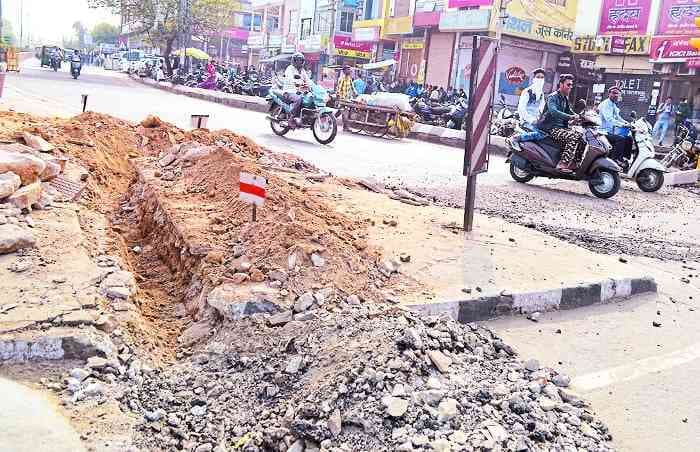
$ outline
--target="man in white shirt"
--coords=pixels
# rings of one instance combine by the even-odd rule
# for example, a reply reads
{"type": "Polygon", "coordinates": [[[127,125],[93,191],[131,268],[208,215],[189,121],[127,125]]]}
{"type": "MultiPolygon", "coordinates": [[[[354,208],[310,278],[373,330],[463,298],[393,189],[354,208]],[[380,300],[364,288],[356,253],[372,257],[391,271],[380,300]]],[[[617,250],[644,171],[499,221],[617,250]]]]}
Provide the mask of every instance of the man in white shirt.
{"type": "Polygon", "coordinates": [[[613,147],[611,158],[616,161],[623,163],[625,158],[631,157],[633,143],[630,133],[621,134],[621,128],[625,128],[629,127],[629,123],[622,118],[618,104],[620,100],[621,90],[616,84],[608,89],[608,98],[604,100],[599,104],[598,108],[601,118],[601,127],[607,134],[607,138],[613,147]]]}
{"type": "Polygon", "coordinates": [[[283,83],[283,90],[287,101],[291,106],[291,116],[294,121],[290,121],[290,125],[295,126],[300,124],[299,116],[301,111],[302,103],[302,91],[312,83],[308,72],[304,69],[305,59],[304,54],[297,52],[291,57],[291,64],[286,68],[283,83]]]}
{"type": "Polygon", "coordinates": [[[545,69],[539,68],[533,71],[533,79],[531,85],[522,92],[519,99],[518,108],[519,119],[527,125],[533,126],[539,119],[544,107],[545,102],[545,98],[543,90],[545,79],[545,69]]]}

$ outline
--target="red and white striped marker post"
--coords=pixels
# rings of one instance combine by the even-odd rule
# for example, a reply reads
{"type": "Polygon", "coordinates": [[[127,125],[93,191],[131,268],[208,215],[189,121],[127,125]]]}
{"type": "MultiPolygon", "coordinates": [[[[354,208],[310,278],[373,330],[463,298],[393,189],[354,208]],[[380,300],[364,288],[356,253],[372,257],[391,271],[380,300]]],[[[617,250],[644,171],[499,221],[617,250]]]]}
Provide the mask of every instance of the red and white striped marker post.
{"type": "Polygon", "coordinates": [[[472,51],[472,60],[469,97],[469,113],[467,119],[467,124],[463,173],[468,179],[465,202],[464,229],[468,232],[472,231],[473,227],[474,206],[476,187],[476,175],[488,171],[489,155],[489,134],[495,85],[495,80],[497,61],[498,40],[482,36],[474,36],[472,51]]]}
{"type": "Polygon", "coordinates": [[[257,206],[261,206],[265,203],[266,195],[267,179],[261,176],[258,176],[248,173],[241,172],[239,178],[239,186],[240,192],[239,199],[253,205],[252,216],[252,221],[256,222],[256,216],[257,206]]]}

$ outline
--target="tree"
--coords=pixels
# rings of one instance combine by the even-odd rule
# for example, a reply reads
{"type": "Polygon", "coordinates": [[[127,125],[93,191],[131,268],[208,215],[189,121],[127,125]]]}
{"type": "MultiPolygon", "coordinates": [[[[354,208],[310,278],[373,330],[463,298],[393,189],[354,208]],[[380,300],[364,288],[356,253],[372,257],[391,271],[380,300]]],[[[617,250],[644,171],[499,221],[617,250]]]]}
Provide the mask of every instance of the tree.
{"type": "MultiPolygon", "coordinates": [[[[145,35],[149,41],[160,48],[165,61],[168,72],[172,72],[170,57],[177,39],[184,31],[179,9],[180,0],[88,0],[89,6],[95,8],[110,8],[114,14],[119,15],[130,30],[129,35],[136,36],[145,35]]],[[[238,4],[238,0],[186,0],[190,7],[186,26],[190,34],[202,36],[217,33],[227,26],[230,20],[225,23],[222,19],[222,15],[232,19],[234,6],[238,4]]]]}
{"type": "Polygon", "coordinates": [[[81,49],[85,48],[85,37],[86,29],[84,25],[80,21],[76,21],[72,26],[72,27],[76,34],[79,47],[81,49]]]}
{"type": "Polygon", "coordinates": [[[105,22],[103,22],[96,25],[92,30],[91,35],[95,44],[116,44],[119,34],[119,29],[115,25],[105,22]]]}
{"type": "Polygon", "coordinates": [[[17,42],[17,38],[13,30],[12,25],[8,20],[4,19],[2,21],[2,38],[0,41],[0,46],[14,46],[17,42]]]}

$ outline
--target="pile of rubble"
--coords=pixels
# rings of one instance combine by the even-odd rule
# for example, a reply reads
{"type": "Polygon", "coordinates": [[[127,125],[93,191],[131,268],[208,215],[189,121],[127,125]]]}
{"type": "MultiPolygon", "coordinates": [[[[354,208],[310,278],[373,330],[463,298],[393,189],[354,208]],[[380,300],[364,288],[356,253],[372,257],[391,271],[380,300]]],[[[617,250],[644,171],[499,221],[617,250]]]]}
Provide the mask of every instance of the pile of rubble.
{"type": "Polygon", "coordinates": [[[154,372],[139,361],[125,348],[117,360],[88,363],[88,370],[74,370],[67,384],[73,399],[111,393],[121,402],[122,410],[140,415],[135,443],[141,450],[242,451],[453,451],[492,450],[525,451],[551,450],[574,451],[608,451],[610,436],[606,427],[592,415],[583,401],[567,389],[569,378],[531,360],[523,362],[517,358],[515,351],[488,330],[474,324],[460,325],[447,318],[425,317],[398,309],[341,304],[333,310],[315,309],[302,321],[278,322],[270,314],[258,314],[226,326],[204,349],[163,372],[154,372]],[[110,388],[98,391],[96,385],[108,383],[110,388]]]}
{"type": "Polygon", "coordinates": [[[32,217],[21,215],[30,213],[34,209],[45,209],[51,206],[58,192],[47,183],[63,173],[67,159],[59,154],[54,154],[55,148],[43,139],[25,132],[22,137],[26,145],[18,143],[0,145],[0,254],[11,253],[21,249],[35,246],[35,241],[29,228],[33,227],[32,217]]]}

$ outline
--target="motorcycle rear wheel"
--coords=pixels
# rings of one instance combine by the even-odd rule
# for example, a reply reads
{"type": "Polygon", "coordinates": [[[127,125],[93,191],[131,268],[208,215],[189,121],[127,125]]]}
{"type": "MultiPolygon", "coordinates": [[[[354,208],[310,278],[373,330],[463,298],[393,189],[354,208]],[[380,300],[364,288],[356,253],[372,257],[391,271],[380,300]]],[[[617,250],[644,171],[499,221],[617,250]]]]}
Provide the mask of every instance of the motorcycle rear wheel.
{"type": "Polygon", "coordinates": [[[661,171],[649,168],[646,168],[639,172],[636,178],[636,182],[640,189],[645,192],[656,192],[663,186],[664,182],[664,175],[661,171]]]}
{"type": "Polygon", "coordinates": [[[535,176],[530,173],[526,170],[519,168],[512,162],[510,164],[510,174],[513,179],[518,182],[522,183],[526,183],[532,180],[535,176]]]}
{"type": "MultiPolygon", "coordinates": [[[[270,124],[272,130],[275,134],[279,136],[283,136],[290,131],[290,126],[283,126],[281,122],[271,121],[270,124]]],[[[288,116],[286,112],[282,111],[282,108],[278,105],[271,110],[270,115],[271,117],[279,119],[281,121],[286,121],[288,116]]]]}
{"type": "Polygon", "coordinates": [[[607,169],[600,169],[593,179],[589,181],[589,189],[597,198],[606,199],[613,197],[619,191],[621,183],[621,179],[618,172],[607,169]],[[594,183],[598,180],[600,180],[599,184],[594,183]]]}
{"type": "Polygon", "coordinates": [[[335,139],[337,132],[337,122],[335,116],[330,113],[323,113],[314,120],[312,127],[312,131],[315,139],[321,144],[326,145],[330,143],[335,139]],[[329,121],[329,124],[324,124],[320,121],[329,121]]]}

